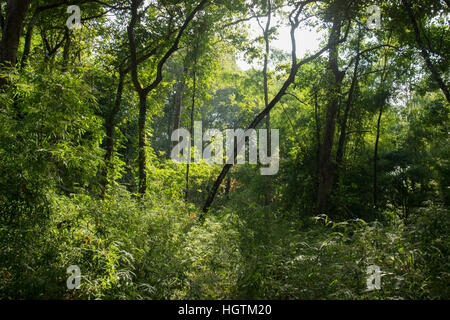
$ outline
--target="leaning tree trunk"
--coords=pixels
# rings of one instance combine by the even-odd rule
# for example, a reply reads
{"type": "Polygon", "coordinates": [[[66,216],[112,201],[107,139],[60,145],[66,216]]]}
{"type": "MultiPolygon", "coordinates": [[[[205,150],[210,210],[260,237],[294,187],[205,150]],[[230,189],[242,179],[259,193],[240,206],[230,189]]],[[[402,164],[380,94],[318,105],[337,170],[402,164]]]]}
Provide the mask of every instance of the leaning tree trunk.
{"type": "Polygon", "coordinates": [[[343,118],[341,124],[341,128],[336,155],[336,161],[338,169],[338,174],[342,163],[344,154],[345,143],[347,135],[347,124],[350,113],[351,107],[352,107],[353,99],[357,85],[358,79],[358,71],[360,59],[360,47],[362,34],[360,29],[358,35],[358,39],[357,52],[353,74],[352,80],[349,91],[347,99],[344,113],[343,118]]]}

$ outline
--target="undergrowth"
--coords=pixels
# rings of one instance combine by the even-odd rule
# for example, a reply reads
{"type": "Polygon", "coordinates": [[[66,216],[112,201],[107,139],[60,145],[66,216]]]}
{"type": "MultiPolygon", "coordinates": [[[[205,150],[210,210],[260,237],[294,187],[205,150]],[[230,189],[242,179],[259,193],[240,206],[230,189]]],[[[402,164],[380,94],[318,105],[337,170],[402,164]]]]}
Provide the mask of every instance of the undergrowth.
{"type": "Polygon", "coordinates": [[[391,212],[385,214],[394,218],[381,222],[366,222],[360,219],[337,222],[330,221],[326,215],[310,218],[286,219],[286,213],[266,207],[219,208],[209,214],[204,224],[198,222],[199,209],[182,201],[147,197],[139,201],[124,190],[118,190],[106,199],[93,199],[86,195],[63,196],[54,194],[49,195],[49,214],[39,220],[20,223],[2,222],[0,244],[0,297],[8,299],[34,298],[75,299],[445,299],[449,298],[449,240],[446,234],[450,224],[447,210],[432,205],[419,209],[407,224],[391,212]],[[381,267],[381,290],[367,291],[367,270],[369,264],[381,267]],[[65,270],[72,265],[80,266],[81,273],[81,287],[76,290],[67,290],[66,281],[69,275],[65,270]]]}

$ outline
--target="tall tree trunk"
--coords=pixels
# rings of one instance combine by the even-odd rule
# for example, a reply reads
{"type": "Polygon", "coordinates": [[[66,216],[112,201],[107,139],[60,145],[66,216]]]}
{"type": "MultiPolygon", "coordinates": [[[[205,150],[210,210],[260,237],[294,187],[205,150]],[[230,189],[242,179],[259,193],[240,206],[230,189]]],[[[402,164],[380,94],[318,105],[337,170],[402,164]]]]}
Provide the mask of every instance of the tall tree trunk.
{"type": "MultiPolygon", "coordinates": [[[[183,101],[183,97],[185,86],[186,80],[185,78],[187,74],[188,69],[184,66],[183,71],[181,77],[179,80],[176,91],[175,100],[175,107],[173,125],[173,131],[179,129],[180,125],[180,120],[183,101]]],[[[173,141],[173,146],[174,146],[178,143],[177,141],[173,141]]]]}
{"type": "MultiPolygon", "coordinates": [[[[381,122],[383,111],[383,105],[385,100],[387,96],[383,96],[383,100],[382,98],[380,108],[377,124],[377,132],[375,144],[374,148],[373,167],[373,202],[374,208],[377,208],[378,203],[377,202],[377,193],[378,189],[377,184],[377,177],[378,171],[377,173],[378,152],[379,140],[381,132],[381,122]]],[[[381,81],[381,90],[385,90],[384,86],[388,75],[387,68],[387,57],[385,54],[383,71],[381,81]]]]}
{"type": "Polygon", "coordinates": [[[329,198],[332,191],[334,175],[334,165],[331,156],[335,132],[336,120],[339,104],[339,97],[343,78],[345,73],[339,70],[338,63],[338,47],[336,43],[339,38],[341,29],[341,19],[335,16],[333,20],[333,26],[330,35],[330,42],[335,44],[330,48],[329,57],[330,81],[330,88],[329,90],[330,100],[327,107],[325,124],[323,134],[323,139],[320,152],[319,169],[319,182],[317,204],[317,213],[320,214],[324,213],[331,214],[328,212],[329,206],[329,198]]]}
{"type": "Polygon", "coordinates": [[[318,89],[314,87],[314,113],[315,117],[316,137],[317,146],[316,149],[316,168],[315,175],[316,173],[315,186],[315,192],[318,192],[319,180],[320,169],[318,164],[319,164],[320,159],[321,139],[321,129],[319,117],[319,113],[318,94],[318,89]]]}
{"type": "MultiPolygon", "coordinates": [[[[197,60],[195,56],[194,68],[193,73],[193,86],[192,103],[191,107],[190,124],[190,129],[191,137],[195,136],[194,135],[194,112],[195,108],[196,90],[196,70],[197,60]]],[[[185,176],[186,183],[185,198],[186,202],[188,200],[189,190],[189,174],[190,164],[192,157],[190,150],[189,153],[188,151],[189,156],[186,168],[186,178],[185,176]]],[[[191,146],[191,141],[189,141],[189,146],[191,146]]]]}
{"type": "MultiPolygon", "coordinates": [[[[9,67],[15,67],[17,60],[17,53],[21,35],[23,30],[23,23],[30,4],[30,0],[8,0],[6,8],[6,19],[2,34],[2,38],[0,44],[0,71],[4,66],[9,67]]],[[[7,82],[6,78],[0,76],[0,88],[4,86],[7,82]]]]}
{"type": "Polygon", "coordinates": [[[139,193],[144,196],[146,189],[146,159],[145,154],[146,138],[145,131],[147,107],[146,104],[146,98],[150,92],[157,88],[157,87],[163,79],[163,67],[172,54],[177,51],[182,36],[186,30],[189,24],[194,18],[196,14],[204,8],[208,1],[206,0],[202,0],[186,18],[182,26],[181,26],[173,43],[158,62],[156,70],[156,77],[148,86],[144,87],[139,80],[137,65],[138,65],[137,52],[135,36],[135,27],[139,17],[138,13],[138,9],[144,2],[141,0],[131,0],[131,18],[127,30],[127,34],[129,42],[131,67],[130,65],[132,83],[138,93],[140,102],[139,123],[139,142],[138,163],[139,167],[138,171],[139,179],[139,193]]]}
{"type": "Polygon", "coordinates": [[[66,29],[65,32],[65,42],[63,52],[62,71],[66,73],[67,69],[70,53],[71,42],[71,38],[69,29],[66,29]]]}
{"type": "Polygon", "coordinates": [[[225,189],[225,197],[228,201],[229,199],[229,195],[231,187],[231,178],[232,177],[228,176],[225,189]]]}
{"type": "Polygon", "coordinates": [[[21,64],[20,68],[22,69],[25,67],[28,60],[31,48],[31,44],[33,33],[34,26],[39,16],[40,12],[38,8],[36,8],[31,19],[30,20],[27,26],[27,30],[25,38],[24,47],[22,56],[21,60],[21,64]]]}
{"type": "Polygon", "coordinates": [[[338,170],[342,163],[344,154],[344,150],[347,132],[346,133],[348,118],[349,116],[355,90],[358,78],[358,70],[360,59],[360,50],[361,34],[362,36],[361,30],[359,30],[358,37],[357,55],[356,57],[353,75],[351,85],[349,91],[345,109],[343,117],[341,124],[341,128],[336,155],[336,161],[338,170]]]}
{"type": "Polygon", "coordinates": [[[119,81],[116,94],[114,105],[108,116],[107,115],[105,123],[106,139],[106,150],[104,159],[105,161],[105,166],[101,176],[102,196],[104,196],[106,192],[108,180],[108,173],[114,169],[113,165],[111,161],[113,153],[114,147],[114,135],[115,127],[117,119],[117,115],[120,109],[124,85],[124,79],[125,75],[122,71],[119,74],[119,81]]]}
{"type": "Polygon", "coordinates": [[[3,14],[2,6],[1,5],[4,0],[1,0],[0,3],[0,27],[2,34],[4,29],[5,24],[5,20],[3,14]]]}
{"type": "MultiPolygon", "coordinates": [[[[263,70],[264,92],[264,99],[265,107],[266,109],[269,103],[268,90],[268,62],[270,50],[269,36],[271,20],[272,11],[271,4],[271,0],[267,0],[268,12],[266,25],[264,30],[263,28],[265,45],[264,66],[263,70]]],[[[266,181],[264,190],[265,200],[265,205],[269,205],[271,201],[271,179],[270,174],[264,177],[266,181]]],[[[270,120],[270,110],[266,117],[267,143],[267,156],[270,157],[271,155],[271,143],[270,120]]]]}
{"type": "Polygon", "coordinates": [[[376,209],[377,206],[377,171],[378,151],[378,147],[380,135],[381,125],[381,120],[383,112],[383,105],[381,105],[380,108],[377,124],[377,132],[374,150],[373,165],[373,204],[376,209]]]}
{"type": "MultiPolygon", "coordinates": [[[[272,180],[270,175],[266,175],[265,178],[264,194],[265,196],[265,204],[266,206],[270,204],[271,202],[271,180],[272,180]]],[[[267,140],[267,156],[270,157],[271,155],[271,142],[270,121],[270,113],[266,116],[266,120],[267,140]]]]}

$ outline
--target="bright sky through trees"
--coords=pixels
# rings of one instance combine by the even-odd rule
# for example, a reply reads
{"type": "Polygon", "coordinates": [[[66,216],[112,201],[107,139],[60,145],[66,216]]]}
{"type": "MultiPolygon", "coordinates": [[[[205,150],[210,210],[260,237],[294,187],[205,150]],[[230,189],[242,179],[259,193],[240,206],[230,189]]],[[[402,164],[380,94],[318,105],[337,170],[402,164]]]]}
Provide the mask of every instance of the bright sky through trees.
{"type": "MultiPolygon", "coordinates": [[[[324,33],[316,30],[310,30],[306,28],[300,28],[296,30],[297,57],[300,58],[304,56],[308,52],[313,52],[319,48],[320,40],[324,35],[324,33]]],[[[290,28],[288,25],[281,23],[277,30],[277,35],[275,35],[275,39],[271,41],[270,45],[272,49],[278,49],[290,54],[291,50],[290,28]]],[[[249,36],[252,38],[261,37],[262,31],[257,22],[256,19],[252,19],[247,24],[249,32],[249,36]]],[[[237,60],[237,63],[240,68],[244,70],[249,70],[252,66],[257,69],[262,67],[262,63],[257,62],[250,63],[240,54],[237,60]]],[[[266,19],[263,18],[259,20],[263,26],[266,22],[266,19]]],[[[276,16],[273,22],[279,24],[279,20],[276,16]]]]}

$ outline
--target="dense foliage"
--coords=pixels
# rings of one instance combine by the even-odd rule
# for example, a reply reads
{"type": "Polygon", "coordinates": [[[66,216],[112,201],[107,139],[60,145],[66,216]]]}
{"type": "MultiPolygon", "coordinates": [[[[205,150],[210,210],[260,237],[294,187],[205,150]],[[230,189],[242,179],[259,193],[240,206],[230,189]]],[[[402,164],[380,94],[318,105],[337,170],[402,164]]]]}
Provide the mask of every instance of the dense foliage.
{"type": "Polygon", "coordinates": [[[24,1],[0,1],[1,39],[0,51],[0,299],[450,299],[450,231],[449,58],[448,1],[394,1],[188,0],[24,1]],[[201,163],[181,164],[171,160],[172,132],[182,127],[193,133],[194,121],[202,121],[203,129],[279,129],[279,171],[273,176],[260,175],[261,164],[228,165],[201,163]],[[302,56],[294,43],[303,41],[296,31],[310,29],[322,36],[318,49],[302,56]],[[381,290],[367,290],[367,267],[375,264],[381,269],[381,290]],[[66,24],[68,5],[81,6],[81,29],[70,29],[66,24]],[[81,286],[73,291],[67,287],[67,267],[75,265],[81,269],[81,286]],[[292,52],[275,48],[272,43],[285,30],[291,31],[292,52]],[[368,7],[374,4],[383,13],[380,27],[371,27],[368,7]],[[244,59],[253,66],[245,71],[237,65],[244,59]]]}

